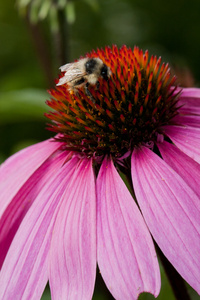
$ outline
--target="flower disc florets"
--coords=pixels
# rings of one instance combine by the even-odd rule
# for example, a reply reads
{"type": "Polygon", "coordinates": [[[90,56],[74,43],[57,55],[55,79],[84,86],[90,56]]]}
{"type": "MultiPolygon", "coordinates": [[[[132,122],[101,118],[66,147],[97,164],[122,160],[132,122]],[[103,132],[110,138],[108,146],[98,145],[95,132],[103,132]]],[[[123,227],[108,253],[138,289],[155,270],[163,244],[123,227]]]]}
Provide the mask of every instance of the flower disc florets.
{"type": "Polygon", "coordinates": [[[106,80],[99,76],[98,84],[87,86],[88,92],[83,86],[77,89],[77,93],[70,92],[67,84],[61,85],[55,90],[51,90],[50,94],[54,97],[46,103],[55,110],[47,115],[54,123],[48,128],[55,132],[59,133],[58,138],[65,142],[67,150],[76,151],[83,155],[98,157],[108,154],[115,158],[121,157],[132,151],[136,146],[156,140],[158,134],[162,134],[162,126],[172,123],[172,119],[177,113],[177,97],[176,88],[174,87],[175,77],[171,76],[168,64],[161,64],[161,59],[153,55],[149,60],[148,51],[144,52],[136,47],[133,50],[124,46],[119,50],[115,45],[111,48],[107,47],[103,49],[91,52],[85,57],[98,57],[111,69],[111,76],[106,80]]]}

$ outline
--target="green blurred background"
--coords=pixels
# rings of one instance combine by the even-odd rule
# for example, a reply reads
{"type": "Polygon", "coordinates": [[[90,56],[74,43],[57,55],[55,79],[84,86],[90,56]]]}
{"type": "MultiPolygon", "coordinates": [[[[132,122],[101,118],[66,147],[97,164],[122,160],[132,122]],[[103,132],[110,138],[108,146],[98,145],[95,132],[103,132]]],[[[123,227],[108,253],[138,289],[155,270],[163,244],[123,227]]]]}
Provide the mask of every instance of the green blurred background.
{"type": "MultiPolygon", "coordinates": [[[[170,0],[162,2],[158,0],[78,0],[71,1],[63,0],[20,0],[16,1],[10,0],[1,0],[0,5],[0,162],[4,161],[7,157],[25,146],[38,142],[50,137],[53,134],[45,130],[46,119],[42,114],[49,109],[45,104],[45,100],[49,98],[46,90],[54,86],[54,79],[58,74],[60,65],[74,60],[95,48],[115,44],[120,47],[124,44],[131,47],[138,46],[144,50],[148,49],[150,53],[162,56],[163,61],[170,63],[174,73],[178,75],[178,81],[181,86],[200,86],[200,73],[199,69],[200,63],[200,0],[170,0]]],[[[94,300],[112,299],[99,275],[94,296],[94,300]]],[[[162,275],[162,288],[158,300],[174,300],[172,293],[161,267],[162,275]]],[[[155,299],[152,295],[144,294],[138,299],[143,300],[155,299]]],[[[200,299],[200,297],[190,288],[188,289],[193,299],[200,299]]],[[[48,286],[43,295],[43,299],[50,299],[48,286]]]]}

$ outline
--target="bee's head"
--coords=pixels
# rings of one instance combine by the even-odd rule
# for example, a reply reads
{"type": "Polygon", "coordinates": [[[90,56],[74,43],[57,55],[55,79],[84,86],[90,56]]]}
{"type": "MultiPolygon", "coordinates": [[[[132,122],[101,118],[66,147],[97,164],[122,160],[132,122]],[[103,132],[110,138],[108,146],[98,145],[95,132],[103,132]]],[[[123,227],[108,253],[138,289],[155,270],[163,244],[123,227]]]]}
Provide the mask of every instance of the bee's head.
{"type": "Polygon", "coordinates": [[[110,78],[111,72],[110,70],[104,63],[103,66],[102,66],[100,75],[106,80],[108,79],[109,76],[110,78]]]}

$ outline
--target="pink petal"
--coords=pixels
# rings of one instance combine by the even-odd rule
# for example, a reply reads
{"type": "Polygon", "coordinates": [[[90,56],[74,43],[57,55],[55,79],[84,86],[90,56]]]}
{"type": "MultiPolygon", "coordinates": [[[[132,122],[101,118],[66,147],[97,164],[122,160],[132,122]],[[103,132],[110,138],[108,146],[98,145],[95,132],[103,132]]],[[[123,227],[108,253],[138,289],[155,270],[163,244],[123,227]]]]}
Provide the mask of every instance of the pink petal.
{"type": "Polygon", "coordinates": [[[162,143],[158,143],[157,145],[162,156],[165,161],[170,166],[176,171],[193,190],[200,198],[200,191],[199,187],[200,179],[200,165],[188,156],[181,151],[175,146],[172,144],[165,141],[162,143]]]}
{"type": "Polygon", "coordinates": [[[97,257],[100,270],[104,280],[108,288],[116,299],[137,299],[140,293],[147,291],[157,296],[160,289],[160,273],[154,246],[151,237],[137,206],[123,181],[117,172],[111,160],[105,159],[100,170],[97,180],[97,197],[98,201],[97,214],[97,257]]]}
{"type": "Polygon", "coordinates": [[[51,139],[34,145],[24,149],[15,154],[8,159],[1,165],[0,170],[0,218],[4,211],[10,202],[11,200],[27,180],[48,157],[62,145],[61,143],[55,142],[51,139]]]}
{"type": "Polygon", "coordinates": [[[183,88],[182,90],[181,88],[181,93],[180,98],[181,100],[185,99],[185,103],[188,103],[186,102],[190,101],[194,104],[192,105],[196,105],[199,100],[200,102],[200,89],[198,88],[183,88]]]}
{"type": "Polygon", "coordinates": [[[14,238],[4,262],[0,275],[0,281],[1,285],[0,292],[0,299],[21,299],[25,300],[40,299],[48,279],[48,255],[53,228],[58,207],[67,188],[67,185],[74,171],[74,169],[77,164],[77,159],[73,159],[67,163],[57,172],[52,174],[52,177],[39,194],[23,220],[14,238]]]}
{"type": "Polygon", "coordinates": [[[56,156],[50,157],[38,168],[32,176],[30,176],[26,183],[22,187],[12,200],[5,211],[0,221],[0,268],[2,265],[5,257],[9,247],[15,234],[25,215],[35,199],[40,191],[43,187],[51,178],[53,173],[57,171],[62,165],[66,157],[66,153],[62,152],[59,155],[59,152],[56,156]]]}
{"type": "Polygon", "coordinates": [[[185,115],[179,114],[173,118],[173,122],[174,122],[181,125],[186,125],[195,127],[200,128],[200,115],[185,115]]]}
{"type": "Polygon", "coordinates": [[[199,163],[200,163],[200,128],[191,127],[187,126],[185,127],[177,126],[173,126],[169,125],[171,126],[165,126],[163,130],[165,134],[169,137],[178,148],[193,159],[199,163]]]}
{"type": "Polygon", "coordinates": [[[196,88],[184,88],[181,93],[178,104],[179,105],[181,106],[180,111],[180,112],[188,114],[190,113],[193,114],[200,114],[200,89],[196,88]]]}
{"type": "Polygon", "coordinates": [[[57,216],[52,239],[50,258],[50,284],[52,299],[81,299],[88,300],[92,299],[96,273],[96,201],[94,176],[92,166],[92,160],[85,159],[82,162],[74,173],[71,179],[70,184],[65,194],[57,216]]]}
{"type": "Polygon", "coordinates": [[[200,261],[199,257],[200,249],[200,203],[199,198],[178,174],[163,160],[150,150],[144,147],[134,151],[132,158],[132,178],[136,196],[141,209],[147,224],[155,240],[165,255],[185,280],[198,292],[200,292],[200,261]]]}

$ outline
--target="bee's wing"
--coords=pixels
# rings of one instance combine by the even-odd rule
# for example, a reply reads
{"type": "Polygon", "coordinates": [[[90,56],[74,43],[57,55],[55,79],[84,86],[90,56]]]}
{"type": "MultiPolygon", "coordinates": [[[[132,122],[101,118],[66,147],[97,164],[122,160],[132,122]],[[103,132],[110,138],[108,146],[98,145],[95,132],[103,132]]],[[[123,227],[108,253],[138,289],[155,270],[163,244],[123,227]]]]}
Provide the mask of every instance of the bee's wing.
{"type": "Polygon", "coordinates": [[[81,71],[78,63],[69,63],[60,67],[61,72],[65,72],[64,76],[61,79],[60,77],[58,84],[57,82],[57,86],[62,85],[68,82],[70,82],[81,77],[85,76],[86,74],[81,71]]]}
{"type": "Polygon", "coordinates": [[[65,72],[70,68],[72,68],[72,65],[75,63],[69,63],[67,64],[66,64],[62,66],[59,68],[61,71],[61,72],[65,72]]]}

